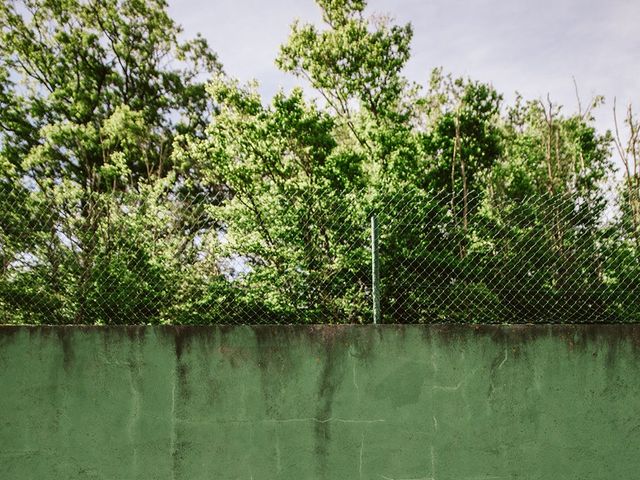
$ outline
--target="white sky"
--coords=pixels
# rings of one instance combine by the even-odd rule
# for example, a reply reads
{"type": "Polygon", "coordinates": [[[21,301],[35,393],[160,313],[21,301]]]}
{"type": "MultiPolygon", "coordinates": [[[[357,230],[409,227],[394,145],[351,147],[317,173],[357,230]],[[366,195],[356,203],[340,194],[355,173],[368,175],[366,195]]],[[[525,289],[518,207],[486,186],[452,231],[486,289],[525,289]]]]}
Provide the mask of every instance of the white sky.
{"type": "MultiPolygon", "coordinates": [[[[597,111],[598,125],[601,130],[612,127],[611,106],[615,95],[620,106],[632,100],[640,111],[640,0],[369,0],[368,13],[389,14],[399,23],[411,22],[414,30],[411,61],[404,72],[410,79],[425,84],[432,69],[440,65],[448,72],[492,83],[510,101],[517,90],[527,98],[550,97],[572,109],[576,103],[572,77],[576,77],[583,105],[595,94],[605,95],[607,103],[597,111]]],[[[319,9],[312,0],[169,0],[171,14],[184,28],[186,37],[201,32],[219,56],[226,72],[242,81],[253,79],[260,81],[262,94],[269,97],[281,87],[288,89],[298,84],[298,80],[277,70],[274,61],[280,44],[286,40],[290,25],[295,18],[320,23],[319,9]]]]}

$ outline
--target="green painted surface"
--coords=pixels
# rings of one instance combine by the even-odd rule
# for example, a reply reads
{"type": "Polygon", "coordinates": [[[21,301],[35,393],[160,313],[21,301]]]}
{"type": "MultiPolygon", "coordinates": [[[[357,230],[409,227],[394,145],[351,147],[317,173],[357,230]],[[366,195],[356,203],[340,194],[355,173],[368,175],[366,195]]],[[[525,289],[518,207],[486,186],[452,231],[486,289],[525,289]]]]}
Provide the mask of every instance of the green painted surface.
{"type": "Polygon", "coordinates": [[[484,480],[494,479],[635,479],[640,473],[640,326],[603,326],[433,327],[415,326],[132,328],[0,328],[0,479],[390,479],[484,480]]]}

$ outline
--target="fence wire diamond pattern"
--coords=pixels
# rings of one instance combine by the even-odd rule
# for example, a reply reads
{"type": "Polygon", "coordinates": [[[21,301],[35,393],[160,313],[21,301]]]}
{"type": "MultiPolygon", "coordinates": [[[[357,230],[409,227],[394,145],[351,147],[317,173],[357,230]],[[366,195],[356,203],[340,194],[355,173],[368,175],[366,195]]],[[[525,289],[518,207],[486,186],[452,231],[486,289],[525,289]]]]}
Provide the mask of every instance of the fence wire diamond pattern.
{"type": "Polygon", "coordinates": [[[232,192],[189,194],[151,190],[134,193],[105,194],[72,200],[40,197],[28,193],[3,192],[0,237],[2,272],[0,279],[0,322],[7,323],[153,324],[158,323],[371,323],[373,315],[370,220],[375,215],[379,231],[381,323],[471,322],[476,323],[580,322],[640,322],[640,261],[637,237],[621,228],[621,214],[614,205],[595,205],[582,199],[559,195],[515,199],[487,193],[432,193],[409,187],[403,190],[367,192],[331,190],[232,192]]]}

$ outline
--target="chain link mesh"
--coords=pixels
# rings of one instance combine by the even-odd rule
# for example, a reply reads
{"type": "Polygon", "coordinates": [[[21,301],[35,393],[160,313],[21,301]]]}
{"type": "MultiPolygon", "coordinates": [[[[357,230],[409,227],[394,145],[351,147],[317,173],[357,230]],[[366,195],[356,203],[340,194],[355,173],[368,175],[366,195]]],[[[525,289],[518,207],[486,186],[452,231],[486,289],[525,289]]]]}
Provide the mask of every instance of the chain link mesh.
{"type": "Polygon", "coordinates": [[[637,237],[624,229],[623,209],[567,195],[548,194],[516,199],[488,192],[434,193],[408,187],[396,191],[272,190],[191,195],[153,191],[86,196],[73,200],[35,195],[28,190],[2,192],[0,243],[2,270],[0,281],[0,323],[89,324],[222,323],[241,324],[276,323],[370,323],[372,317],[370,216],[376,214],[380,231],[381,305],[382,323],[470,322],[474,323],[583,322],[640,322],[640,261],[637,237]]]}
{"type": "Polygon", "coordinates": [[[615,208],[569,196],[548,194],[516,199],[501,199],[497,195],[475,193],[445,194],[403,193],[393,195],[380,211],[381,237],[383,318],[392,322],[553,323],[631,322],[640,320],[639,286],[640,268],[637,245],[632,235],[624,235],[615,208]]]}

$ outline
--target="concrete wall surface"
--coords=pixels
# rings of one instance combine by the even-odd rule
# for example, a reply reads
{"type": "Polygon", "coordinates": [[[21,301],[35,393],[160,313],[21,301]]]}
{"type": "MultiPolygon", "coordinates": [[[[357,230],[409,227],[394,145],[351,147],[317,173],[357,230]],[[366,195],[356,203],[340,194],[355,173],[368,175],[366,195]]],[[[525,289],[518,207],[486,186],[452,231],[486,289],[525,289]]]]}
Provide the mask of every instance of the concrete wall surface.
{"type": "Polygon", "coordinates": [[[169,480],[355,479],[388,480],[609,479],[624,480],[640,478],[640,326],[381,326],[101,327],[0,327],[0,479],[165,479],[169,480]]]}

